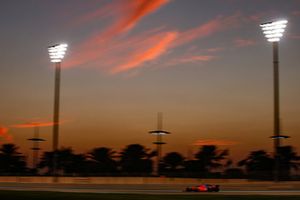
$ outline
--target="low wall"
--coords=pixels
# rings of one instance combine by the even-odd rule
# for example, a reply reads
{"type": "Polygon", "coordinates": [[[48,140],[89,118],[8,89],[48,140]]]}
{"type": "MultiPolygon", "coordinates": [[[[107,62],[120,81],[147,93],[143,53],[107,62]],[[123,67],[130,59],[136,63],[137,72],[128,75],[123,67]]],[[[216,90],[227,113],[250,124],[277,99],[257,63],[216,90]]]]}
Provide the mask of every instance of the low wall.
{"type": "MultiPolygon", "coordinates": [[[[227,185],[241,185],[239,184],[248,185],[267,185],[274,186],[278,185],[282,186],[286,185],[290,186],[291,185],[297,186],[297,188],[300,188],[300,181],[281,182],[265,181],[255,181],[244,179],[208,179],[186,178],[180,178],[158,177],[57,177],[57,183],[68,184],[196,184],[207,183],[227,185]]],[[[35,176],[0,176],[0,183],[53,183],[53,177],[35,176]]]]}
{"type": "MultiPolygon", "coordinates": [[[[90,184],[190,184],[211,183],[240,183],[249,183],[249,181],[245,179],[207,179],[185,178],[179,178],[157,177],[57,177],[57,183],[74,184],[78,183],[81,184],[85,183],[90,184]]],[[[53,183],[53,177],[29,176],[0,176],[0,182],[5,183],[53,183]]]]}

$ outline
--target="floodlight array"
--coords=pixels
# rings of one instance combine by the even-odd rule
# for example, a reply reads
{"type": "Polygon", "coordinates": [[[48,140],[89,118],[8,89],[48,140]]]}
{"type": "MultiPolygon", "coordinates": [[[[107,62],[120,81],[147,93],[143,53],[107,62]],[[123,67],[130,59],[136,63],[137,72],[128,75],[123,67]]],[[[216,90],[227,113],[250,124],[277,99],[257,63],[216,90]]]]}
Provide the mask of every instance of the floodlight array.
{"type": "Polygon", "coordinates": [[[57,63],[61,62],[65,55],[68,45],[66,44],[58,44],[56,45],[50,46],[48,49],[49,54],[51,62],[56,63],[57,63]]]}
{"type": "Polygon", "coordinates": [[[277,21],[265,23],[260,25],[262,29],[265,36],[269,42],[276,42],[280,41],[281,36],[282,37],[288,22],[287,20],[279,20],[277,21]]]}

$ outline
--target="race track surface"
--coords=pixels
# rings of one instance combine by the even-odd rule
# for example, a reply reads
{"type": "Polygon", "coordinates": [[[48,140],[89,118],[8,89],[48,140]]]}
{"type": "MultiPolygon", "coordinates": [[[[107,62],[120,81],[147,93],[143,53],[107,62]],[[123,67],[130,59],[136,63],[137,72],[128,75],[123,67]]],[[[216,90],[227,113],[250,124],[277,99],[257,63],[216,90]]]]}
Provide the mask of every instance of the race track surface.
{"type": "MultiPolygon", "coordinates": [[[[122,184],[66,184],[32,183],[0,183],[0,190],[10,190],[33,191],[42,191],[65,192],[93,193],[115,193],[138,194],[195,194],[202,194],[204,193],[190,192],[183,192],[183,189],[188,185],[182,185],[178,184],[174,185],[160,184],[130,184],[126,185],[122,184]]],[[[204,194],[235,195],[300,195],[300,190],[291,189],[287,190],[262,190],[253,190],[250,188],[235,188],[234,190],[225,188],[222,189],[222,184],[221,187],[221,191],[217,193],[216,192],[206,193],[204,194]]]]}

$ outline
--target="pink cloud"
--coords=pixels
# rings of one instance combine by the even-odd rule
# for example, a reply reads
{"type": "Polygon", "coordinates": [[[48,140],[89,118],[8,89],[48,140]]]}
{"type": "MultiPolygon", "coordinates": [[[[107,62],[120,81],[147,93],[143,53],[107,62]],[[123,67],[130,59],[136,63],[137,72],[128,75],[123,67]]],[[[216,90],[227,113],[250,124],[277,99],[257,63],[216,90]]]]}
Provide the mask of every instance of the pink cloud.
{"type": "Polygon", "coordinates": [[[228,17],[222,17],[220,16],[201,25],[195,28],[190,29],[186,31],[182,32],[178,40],[176,41],[175,46],[179,46],[184,44],[189,43],[197,39],[206,37],[210,36],[219,32],[233,27],[238,25],[240,17],[241,17],[239,13],[236,14],[228,17]]]}
{"type": "Polygon", "coordinates": [[[256,13],[252,15],[251,15],[247,18],[251,21],[255,22],[256,23],[261,22],[261,20],[265,17],[266,13],[265,12],[263,13],[256,13]]]}
{"type": "Polygon", "coordinates": [[[289,38],[297,40],[300,39],[300,35],[292,34],[288,34],[288,36],[289,38]]]}
{"type": "MultiPolygon", "coordinates": [[[[136,0],[128,7],[133,8],[135,14],[128,14],[132,17],[125,17],[125,19],[118,19],[116,23],[109,27],[101,33],[95,35],[89,38],[76,48],[64,63],[64,67],[86,66],[92,66],[100,68],[113,74],[120,73],[130,70],[140,68],[146,63],[156,60],[171,50],[178,48],[195,40],[210,36],[233,27],[239,25],[240,13],[226,17],[217,17],[197,27],[184,31],[166,31],[162,28],[154,28],[144,32],[124,37],[114,37],[115,34],[120,34],[135,26],[143,16],[149,14],[168,2],[168,1],[157,0],[150,3],[147,1],[136,0]]],[[[171,64],[186,62],[205,62],[213,60],[215,56],[209,54],[224,50],[221,48],[212,48],[206,50],[207,54],[193,52],[165,62],[171,64]]],[[[98,14],[94,14],[91,16],[98,16],[98,14]]],[[[94,17],[88,17],[84,19],[89,19],[94,17]]]]}
{"type": "Polygon", "coordinates": [[[182,56],[178,58],[172,59],[174,60],[168,61],[170,62],[166,64],[168,65],[174,65],[182,63],[200,62],[207,62],[212,60],[215,59],[215,56],[209,55],[185,55],[183,56],[182,56]]]}
{"type": "Polygon", "coordinates": [[[160,65],[163,66],[167,67],[172,66],[178,65],[186,63],[202,63],[209,62],[215,59],[216,59],[217,56],[214,55],[202,54],[198,52],[188,52],[182,55],[174,56],[174,57],[167,60],[161,63],[160,65]]]}
{"type": "Polygon", "coordinates": [[[131,0],[127,1],[124,1],[125,3],[126,8],[124,13],[124,17],[120,18],[120,20],[112,27],[110,31],[107,32],[110,34],[117,34],[121,32],[129,30],[135,26],[143,17],[153,12],[165,4],[168,3],[168,0],[150,0],[152,1],[146,0],[131,0]]]}
{"type": "Polygon", "coordinates": [[[182,62],[187,62],[202,61],[209,61],[215,58],[213,57],[215,56],[207,55],[195,55],[193,56],[182,58],[181,59],[182,62]]]}
{"type": "Polygon", "coordinates": [[[133,52],[128,62],[119,66],[118,66],[112,70],[112,73],[117,73],[131,69],[136,68],[146,62],[155,59],[160,56],[166,52],[169,46],[177,37],[177,33],[175,32],[169,32],[157,43],[156,43],[145,51],[141,52],[133,52]]]}
{"type": "Polygon", "coordinates": [[[234,42],[235,46],[238,47],[243,47],[252,46],[256,44],[256,42],[254,40],[250,39],[236,39],[234,42]]]}
{"type": "Polygon", "coordinates": [[[210,48],[205,51],[213,53],[216,52],[222,51],[225,49],[221,47],[216,47],[214,48],[210,48]]]}
{"type": "MultiPolygon", "coordinates": [[[[93,46],[93,48],[86,48],[79,54],[70,60],[66,63],[68,67],[76,66],[76,64],[85,63],[86,65],[90,65],[101,68],[112,73],[117,73],[136,68],[143,65],[143,63],[156,59],[166,52],[169,46],[177,37],[177,32],[174,31],[170,32],[163,31],[160,29],[155,29],[148,31],[132,36],[128,37],[125,39],[114,39],[109,41],[109,43],[103,42],[101,44],[93,46]]],[[[90,40],[91,45],[97,42],[97,38],[94,38],[96,41],[90,40]]]]}
{"type": "Polygon", "coordinates": [[[281,14],[277,12],[279,11],[272,10],[268,10],[268,11],[261,12],[257,12],[246,16],[246,15],[242,18],[243,22],[248,23],[248,22],[258,24],[266,22],[266,21],[264,20],[269,19],[277,18],[275,17],[281,14]]]}
{"type": "Polygon", "coordinates": [[[296,16],[300,16],[300,10],[296,10],[292,12],[292,15],[296,16]]]}
{"type": "Polygon", "coordinates": [[[107,46],[111,46],[113,43],[118,46],[118,44],[114,43],[113,38],[115,36],[131,29],[144,17],[152,13],[165,4],[169,2],[168,0],[123,0],[116,3],[108,4],[105,8],[97,10],[93,13],[86,15],[79,19],[79,23],[80,23],[92,20],[101,16],[107,15],[110,13],[106,11],[109,10],[120,11],[120,13],[115,16],[115,22],[110,26],[100,33],[96,34],[88,39],[82,44],[75,48],[77,51],[73,53],[72,60],[67,60],[65,67],[71,67],[89,63],[99,59],[99,57],[106,52],[107,46]]]}
{"type": "Polygon", "coordinates": [[[116,13],[118,12],[122,12],[122,7],[119,1],[117,1],[112,3],[111,3],[98,8],[94,11],[81,16],[77,19],[73,21],[71,25],[74,26],[80,26],[93,21],[98,20],[102,18],[112,16],[116,13]]]}

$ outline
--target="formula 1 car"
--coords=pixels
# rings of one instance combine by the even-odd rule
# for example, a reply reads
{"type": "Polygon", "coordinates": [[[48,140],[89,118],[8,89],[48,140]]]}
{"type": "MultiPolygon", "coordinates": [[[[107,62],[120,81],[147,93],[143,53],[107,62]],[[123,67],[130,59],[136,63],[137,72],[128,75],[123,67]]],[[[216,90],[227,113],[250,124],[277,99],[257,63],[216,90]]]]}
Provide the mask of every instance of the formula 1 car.
{"type": "Polygon", "coordinates": [[[188,192],[218,192],[220,190],[219,185],[203,184],[195,186],[185,188],[185,190],[183,191],[188,192]]]}

